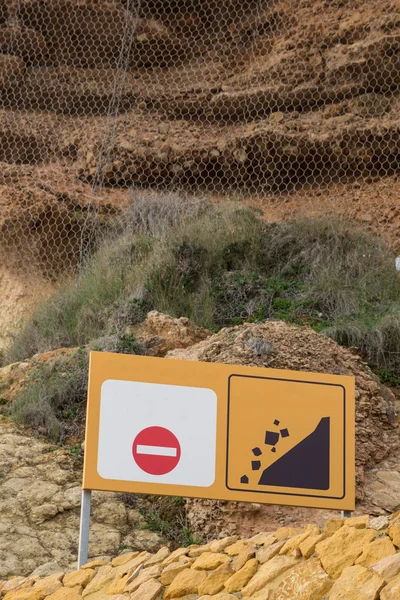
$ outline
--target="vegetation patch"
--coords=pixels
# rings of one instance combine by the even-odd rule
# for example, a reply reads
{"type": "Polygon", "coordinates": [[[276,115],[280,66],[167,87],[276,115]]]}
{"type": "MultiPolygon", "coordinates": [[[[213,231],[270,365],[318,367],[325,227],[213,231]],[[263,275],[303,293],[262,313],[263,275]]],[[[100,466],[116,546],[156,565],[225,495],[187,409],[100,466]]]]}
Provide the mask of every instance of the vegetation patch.
{"type": "Polygon", "coordinates": [[[38,364],[31,372],[25,387],[10,406],[10,414],[17,421],[37,429],[43,428],[52,439],[65,440],[67,436],[80,433],[81,425],[87,392],[88,352],[84,350],[77,350],[74,354],[67,356],[61,355],[52,362],[47,364],[38,364]]]}
{"type": "Polygon", "coordinates": [[[41,305],[17,337],[7,356],[8,361],[25,359],[35,353],[59,347],[88,344],[94,339],[117,336],[122,351],[136,351],[135,342],[129,339],[132,325],[143,320],[148,310],[155,309],[176,317],[187,316],[196,324],[216,331],[225,326],[271,319],[310,326],[347,346],[355,346],[374,368],[391,371],[400,365],[400,277],[394,266],[394,255],[385,242],[361,227],[338,218],[318,218],[275,224],[267,224],[256,211],[238,204],[214,205],[168,195],[136,200],[114,227],[108,238],[73,279],[65,283],[53,297],[41,305]]]}
{"type": "Polygon", "coordinates": [[[138,509],[145,521],[145,528],[149,530],[160,534],[169,542],[169,546],[173,549],[183,546],[188,546],[192,544],[201,544],[205,541],[199,536],[194,534],[188,522],[186,502],[184,498],[180,497],[174,497],[123,493],[118,496],[124,502],[127,507],[138,509]]]}
{"type": "MultiPolygon", "coordinates": [[[[82,439],[85,424],[88,375],[89,353],[90,349],[101,349],[115,352],[137,354],[143,350],[132,336],[119,338],[115,336],[111,338],[104,338],[95,342],[87,348],[80,348],[71,354],[59,354],[55,359],[48,363],[37,363],[30,373],[23,389],[9,407],[9,415],[20,423],[34,428],[47,434],[49,438],[63,445],[70,439],[82,439]]],[[[81,455],[80,443],[67,447],[67,451],[73,455],[81,455]]]]}

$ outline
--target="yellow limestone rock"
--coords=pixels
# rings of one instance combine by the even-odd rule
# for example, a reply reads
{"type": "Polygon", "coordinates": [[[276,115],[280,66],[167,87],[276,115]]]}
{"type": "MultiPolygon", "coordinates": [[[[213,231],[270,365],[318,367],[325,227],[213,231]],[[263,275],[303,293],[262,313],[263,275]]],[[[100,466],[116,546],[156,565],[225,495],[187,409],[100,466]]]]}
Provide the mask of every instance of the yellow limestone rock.
{"type": "Polygon", "coordinates": [[[113,567],[116,567],[124,565],[131,560],[139,555],[139,551],[135,551],[137,552],[133,552],[118,556],[112,560],[112,563],[111,563],[113,567]]]}
{"type": "MultiPolygon", "coordinates": [[[[136,591],[137,588],[145,582],[150,579],[156,578],[160,576],[162,567],[158,565],[153,565],[142,570],[139,574],[132,582],[128,584],[124,590],[125,594],[126,592],[130,593],[136,591]]],[[[112,592],[115,593],[122,593],[120,592],[112,592]]]]}
{"type": "Polygon", "coordinates": [[[400,572],[400,553],[390,556],[388,556],[377,563],[371,566],[371,569],[381,576],[386,581],[387,581],[397,576],[400,572]]]}
{"type": "Polygon", "coordinates": [[[198,598],[198,600],[237,600],[237,597],[225,591],[224,591],[214,595],[204,595],[198,598]]]}
{"type": "Polygon", "coordinates": [[[369,519],[369,515],[361,515],[363,516],[358,516],[345,519],[344,524],[344,525],[361,529],[362,528],[366,528],[368,524],[369,519]]]}
{"type": "Polygon", "coordinates": [[[235,556],[240,554],[246,547],[249,543],[247,540],[240,540],[225,548],[225,553],[230,556],[235,556]]]}
{"type": "Polygon", "coordinates": [[[262,532],[257,534],[248,540],[248,542],[252,543],[259,546],[269,546],[275,542],[277,541],[275,536],[273,533],[263,532],[262,532]]]}
{"type": "Polygon", "coordinates": [[[229,562],[231,559],[226,554],[211,552],[204,552],[196,559],[192,566],[192,569],[205,570],[213,570],[217,568],[222,564],[229,562]]]}
{"type": "Polygon", "coordinates": [[[189,556],[195,558],[199,557],[202,553],[211,551],[211,542],[200,546],[196,545],[193,545],[189,547],[189,556]]]}
{"type": "Polygon", "coordinates": [[[4,596],[3,600],[43,600],[45,596],[43,592],[39,590],[33,590],[33,588],[28,588],[26,589],[21,589],[9,592],[4,596]]]}
{"type": "Polygon", "coordinates": [[[279,541],[274,543],[268,547],[261,548],[257,551],[256,556],[260,564],[262,564],[268,561],[272,558],[277,555],[286,542],[283,541],[279,541]]]}
{"type": "Polygon", "coordinates": [[[325,539],[325,534],[321,534],[315,535],[312,534],[309,536],[299,544],[299,548],[301,552],[303,557],[307,559],[311,557],[314,554],[316,546],[319,542],[325,539]]]}
{"type": "Polygon", "coordinates": [[[225,563],[212,572],[199,587],[198,593],[201,595],[214,595],[224,590],[224,585],[226,581],[230,578],[233,572],[230,563],[225,563]]]}
{"type": "Polygon", "coordinates": [[[251,598],[251,600],[271,600],[272,597],[274,593],[274,588],[269,586],[267,586],[259,591],[254,595],[251,598]]]}
{"type": "Polygon", "coordinates": [[[118,576],[123,576],[128,573],[130,574],[134,572],[139,566],[143,565],[146,561],[151,555],[148,551],[143,551],[134,558],[122,565],[114,568],[115,576],[120,575],[118,576]]]}
{"type": "Polygon", "coordinates": [[[314,528],[308,530],[301,534],[296,535],[287,540],[284,545],[281,549],[279,553],[282,554],[290,554],[295,550],[299,548],[300,544],[305,540],[312,534],[316,535],[320,533],[318,528],[314,528]]]}
{"type": "Polygon", "coordinates": [[[344,568],[352,566],[357,558],[361,555],[365,547],[374,539],[377,534],[376,530],[359,529],[352,527],[341,527],[334,535],[317,544],[316,551],[326,572],[334,579],[339,577],[344,568]]]}
{"type": "Polygon", "coordinates": [[[332,586],[333,582],[322,567],[319,559],[314,558],[309,560],[302,562],[287,572],[279,582],[278,588],[272,596],[272,600],[322,600],[325,596],[332,586]]]}
{"type": "Polygon", "coordinates": [[[360,564],[365,567],[368,567],[376,563],[385,557],[390,556],[396,554],[396,550],[394,546],[388,537],[384,537],[375,540],[365,547],[362,554],[357,559],[354,564],[360,564]]]}
{"type": "Polygon", "coordinates": [[[64,587],[71,587],[82,586],[84,589],[96,575],[96,571],[93,569],[87,569],[81,570],[82,569],[69,573],[64,576],[63,583],[64,587]]]}
{"type": "Polygon", "coordinates": [[[385,586],[381,592],[380,596],[380,600],[398,600],[400,597],[400,574],[393,579],[385,586]]]}
{"type": "Polygon", "coordinates": [[[74,588],[66,588],[64,587],[60,588],[54,593],[46,598],[46,600],[82,600],[82,594],[83,588],[78,586],[74,588]]]}
{"type": "Polygon", "coordinates": [[[101,567],[107,564],[106,561],[100,559],[96,559],[82,566],[81,569],[91,569],[97,567],[101,567]]]}
{"type": "Polygon", "coordinates": [[[256,573],[258,566],[258,560],[253,558],[249,560],[246,564],[226,581],[224,585],[226,590],[230,593],[235,592],[241,591],[256,573]]]}
{"type": "Polygon", "coordinates": [[[145,561],[145,566],[150,566],[163,562],[171,553],[168,547],[164,546],[164,547],[160,548],[158,552],[145,561]]]}
{"type": "Polygon", "coordinates": [[[41,591],[44,596],[49,596],[63,586],[61,582],[64,576],[64,572],[60,572],[62,573],[57,573],[38,580],[34,585],[32,589],[37,591],[41,591]]]}
{"type": "Polygon", "coordinates": [[[190,564],[186,563],[182,561],[179,561],[171,564],[164,568],[161,575],[161,583],[164,585],[170,585],[174,579],[179,573],[185,569],[189,568],[190,564]]]}
{"type": "Polygon", "coordinates": [[[304,529],[295,528],[291,527],[280,527],[274,534],[275,538],[279,541],[287,540],[287,539],[299,534],[304,533],[304,529]]]}
{"type": "Polygon", "coordinates": [[[83,597],[96,592],[109,585],[118,575],[117,570],[110,565],[103,565],[98,571],[96,575],[89,584],[88,584],[83,593],[83,597]]]}
{"type": "Polygon", "coordinates": [[[18,577],[11,578],[3,584],[2,591],[3,596],[8,592],[31,587],[33,585],[34,581],[31,579],[24,577],[16,576],[18,577]]]}
{"type": "Polygon", "coordinates": [[[276,556],[269,561],[260,566],[257,572],[249,582],[242,590],[242,596],[251,596],[261,589],[268,583],[273,580],[298,563],[297,558],[285,555],[283,556],[276,556]]]}
{"type": "Polygon", "coordinates": [[[345,521],[345,519],[329,519],[325,524],[323,529],[323,533],[327,536],[331,536],[342,527],[345,521]]]}
{"type": "Polygon", "coordinates": [[[210,546],[210,550],[213,552],[221,552],[227,547],[233,544],[237,541],[237,536],[230,536],[222,539],[211,542],[210,546]]]}
{"type": "Polygon", "coordinates": [[[177,561],[183,556],[184,556],[188,555],[189,549],[190,548],[178,548],[178,549],[172,552],[162,563],[163,566],[167,566],[177,561]]]}
{"type": "Polygon", "coordinates": [[[356,565],[344,569],[339,579],[335,581],[331,590],[329,600],[375,600],[379,597],[379,593],[385,584],[384,580],[379,576],[360,565],[356,565]]]}
{"type": "Polygon", "coordinates": [[[155,600],[160,593],[163,587],[158,581],[154,579],[150,579],[144,583],[130,596],[130,600],[155,600]]]}
{"type": "Polygon", "coordinates": [[[129,574],[124,575],[126,576],[120,576],[115,579],[108,585],[106,589],[106,593],[110,595],[112,594],[116,595],[117,594],[122,594],[126,588],[127,582],[129,578],[129,574]]]}
{"type": "Polygon", "coordinates": [[[126,596],[120,594],[116,595],[108,595],[105,590],[105,588],[94,593],[87,597],[88,599],[89,600],[123,600],[127,598],[126,596]]]}
{"type": "Polygon", "coordinates": [[[238,571],[251,559],[255,557],[256,550],[256,546],[252,544],[248,544],[239,554],[234,562],[233,567],[234,571],[238,571]]]}
{"type": "Polygon", "coordinates": [[[206,573],[202,570],[190,569],[186,569],[177,575],[170,586],[164,594],[164,600],[167,600],[171,598],[178,598],[190,594],[197,594],[199,587],[207,577],[206,573]]]}
{"type": "Polygon", "coordinates": [[[396,547],[400,549],[400,524],[399,520],[397,520],[388,528],[388,533],[396,547]]]}

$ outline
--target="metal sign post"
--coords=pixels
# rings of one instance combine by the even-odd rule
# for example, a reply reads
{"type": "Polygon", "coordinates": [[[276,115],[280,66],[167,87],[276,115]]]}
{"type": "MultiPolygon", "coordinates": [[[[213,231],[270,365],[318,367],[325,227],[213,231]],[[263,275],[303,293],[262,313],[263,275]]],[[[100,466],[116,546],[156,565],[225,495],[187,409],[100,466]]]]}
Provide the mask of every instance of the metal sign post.
{"type": "Polygon", "coordinates": [[[89,533],[90,525],[91,496],[91,490],[82,490],[81,510],[80,521],[79,546],[78,553],[78,569],[88,562],[89,533]]]}

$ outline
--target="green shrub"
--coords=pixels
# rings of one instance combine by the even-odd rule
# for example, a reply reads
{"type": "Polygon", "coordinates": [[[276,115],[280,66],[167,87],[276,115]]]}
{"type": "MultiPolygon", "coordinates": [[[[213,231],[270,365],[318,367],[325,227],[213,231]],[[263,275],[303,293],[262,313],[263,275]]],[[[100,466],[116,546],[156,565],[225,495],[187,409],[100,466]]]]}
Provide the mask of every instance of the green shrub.
{"type": "Polygon", "coordinates": [[[49,364],[39,364],[33,369],[23,390],[11,405],[10,414],[16,421],[35,428],[44,427],[51,439],[64,441],[68,435],[81,433],[82,423],[84,416],[82,409],[85,405],[87,393],[88,369],[88,350],[78,350],[71,355],[60,356],[49,364]]]}
{"type": "Polygon", "coordinates": [[[144,528],[160,534],[168,540],[169,546],[173,549],[183,546],[188,546],[192,544],[201,544],[205,541],[200,537],[194,534],[188,523],[186,502],[184,498],[149,495],[145,495],[124,493],[119,495],[120,499],[130,508],[134,507],[139,509],[140,513],[145,521],[144,528]]]}
{"type": "MultiPolygon", "coordinates": [[[[50,363],[38,363],[31,372],[23,390],[11,404],[9,410],[11,417],[22,424],[36,428],[45,428],[48,437],[55,441],[63,443],[71,436],[81,436],[84,430],[88,381],[89,352],[91,348],[77,349],[71,354],[61,354],[50,363]]],[[[142,349],[133,336],[119,338],[115,336],[114,338],[100,340],[93,343],[93,347],[109,345],[108,349],[114,352],[137,354],[141,353],[142,349]]],[[[68,448],[69,454],[80,455],[80,446],[76,445],[68,448]]]]}
{"type": "Polygon", "coordinates": [[[382,383],[387,385],[396,387],[400,387],[400,374],[392,370],[380,369],[376,369],[375,373],[379,378],[382,383]]]}

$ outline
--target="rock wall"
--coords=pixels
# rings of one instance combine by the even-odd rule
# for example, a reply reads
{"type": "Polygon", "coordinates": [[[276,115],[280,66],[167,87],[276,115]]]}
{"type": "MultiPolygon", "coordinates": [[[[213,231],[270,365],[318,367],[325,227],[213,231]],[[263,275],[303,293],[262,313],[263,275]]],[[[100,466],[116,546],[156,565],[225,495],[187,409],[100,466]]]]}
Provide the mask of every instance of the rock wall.
{"type": "MultiPolygon", "coordinates": [[[[61,570],[71,570],[76,566],[78,541],[82,477],[82,459],[67,450],[52,446],[22,430],[17,429],[0,414],[0,579],[13,575],[27,575],[38,569],[37,573],[42,575],[61,570]]],[[[90,538],[90,557],[115,555],[121,547],[149,550],[157,549],[162,543],[160,536],[144,529],[145,521],[137,509],[129,508],[113,493],[93,492],[93,503],[90,538]]]]}
{"type": "Polygon", "coordinates": [[[194,545],[171,552],[165,546],[153,555],[147,552],[126,553],[118,556],[109,562],[99,561],[90,562],[79,570],[69,573],[59,572],[46,578],[20,577],[0,582],[0,593],[5,600],[78,600],[83,597],[89,600],[102,600],[108,598],[138,600],[172,600],[178,598],[189,600],[233,600],[240,598],[265,600],[397,600],[400,592],[400,517],[371,519],[366,515],[347,519],[331,519],[322,530],[311,523],[301,529],[284,527],[272,532],[261,532],[249,539],[239,539],[235,536],[218,539],[201,546],[194,545]]]}

